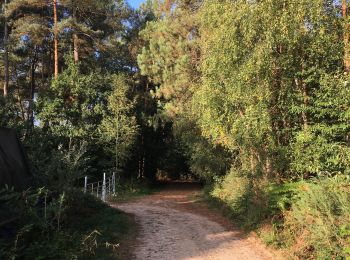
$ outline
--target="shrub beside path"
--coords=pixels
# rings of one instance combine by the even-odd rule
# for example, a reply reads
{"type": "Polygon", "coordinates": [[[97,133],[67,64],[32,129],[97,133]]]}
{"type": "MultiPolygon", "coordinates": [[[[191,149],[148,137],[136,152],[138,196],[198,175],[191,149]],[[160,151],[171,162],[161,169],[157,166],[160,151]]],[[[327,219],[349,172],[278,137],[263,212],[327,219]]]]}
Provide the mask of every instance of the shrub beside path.
{"type": "Polygon", "coordinates": [[[254,236],[245,234],[233,227],[231,221],[221,215],[214,210],[207,207],[206,203],[198,201],[198,192],[200,192],[200,186],[193,184],[175,183],[154,194],[143,197],[133,201],[114,205],[116,207],[126,212],[134,215],[139,226],[139,230],[136,241],[129,249],[133,251],[133,259],[176,260],[223,260],[276,259],[272,253],[254,236]]]}

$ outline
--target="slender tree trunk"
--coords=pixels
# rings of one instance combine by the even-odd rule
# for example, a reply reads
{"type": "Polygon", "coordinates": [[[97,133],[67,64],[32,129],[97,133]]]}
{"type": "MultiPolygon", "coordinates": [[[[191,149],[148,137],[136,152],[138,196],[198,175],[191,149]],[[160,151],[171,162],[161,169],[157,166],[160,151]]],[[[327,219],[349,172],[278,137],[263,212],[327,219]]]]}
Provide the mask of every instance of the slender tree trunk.
{"type": "Polygon", "coordinates": [[[273,170],[272,165],[272,160],[271,156],[267,153],[265,160],[265,173],[266,173],[264,177],[267,179],[272,177],[273,170]]]}
{"type": "Polygon", "coordinates": [[[139,160],[138,166],[139,164],[138,171],[138,179],[141,179],[141,160],[139,160]]]}
{"type": "Polygon", "coordinates": [[[77,34],[76,33],[75,31],[73,34],[73,41],[74,57],[74,62],[77,63],[78,63],[79,59],[79,39],[77,34]]]}
{"type": "Polygon", "coordinates": [[[342,14],[344,22],[343,30],[343,34],[344,52],[344,68],[346,72],[349,72],[350,70],[350,60],[349,41],[349,26],[347,14],[347,0],[342,0],[342,14]]]}
{"type": "Polygon", "coordinates": [[[255,174],[256,170],[256,161],[254,157],[254,152],[252,148],[250,148],[250,152],[249,156],[250,166],[251,174],[255,174]]]}
{"type": "MultiPolygon", "coordinates": [[[[9,80],[9,70],[8,51],[8,27],[6,15],[5,14],[4,29],[4,70],[4,82],[3,95],[5,98],[8,94],[9,80]]],[[[7,0],[5,0],[4,3],[4,12],[6,9],[7,0]]]]}
{"type": "MultiPolygon", "coordinates": [[[[145,166],[146,156],[145,149],[144,134],[142,134],[142,143],[143,151],[142,168],[142,176],[140,177],[145,178],[145,166]]],[[[149,85],[147,81],[145,92],[144,99],[144,111],[147,111],[147,104],[148,106],[147,100],[147,96],[149,93],[149,85]]],[[[170,0],[167,1],[170,2],[170,0]]]]}
{"type": "MultiPolygon", "coordinates": [[[[77,63],[78,63],[79,59],[79,39],[77,34],[76,27],[73,31],[73,36],[72,34],[73,40],[73,52],[74,62],[77,63]]],[[[76,19],[76,8],[73,4],[73,11],[72,9],[73,19],[76,19]]]]}
{"type": "Polygon", "coordinates": [[[143,156],[142,167],[142,174],[141,178],[144,179],[145,177],[145,155],[143,156]]]}
{"type": "MultiPolygon", "coordinates": [[[[345,72],[350,72],[350,60],[349,41],[349,32],[350,26],[349,28],[349,23],[347,15],[347,0],[342,0],[342,7],[343,25],[343,34],[344,54],[344,59],[343,57],[344,68],[345,72]]],[[[346,136],[348,146],[350,146],[350,132],[348,132],[346,136]]]]}
{"type": "Polygon", "coordinates": [[[118,163],[119,165],[118,158],[118,154],[119,138],[119,117],[117,114],[117,124],[115,144],[115,153],[116,151],[115,159],[116,169],[116,173],[118,173],[118,163]]]}
{"type": "Polygon", "coordinates": [[[30,93],[30,104],[31,102],[30,109],[30,125],[33,126],[34,124],[34,114],[33,107],[34,103],[35,87],[35,79],[36,61],[36,57],[34,57],[34,58],[31,65],[31,73],[30,80],[31,84],[30,93]]]}
{"type": "Polygon", "coordinates": [[[115,168],[117,174],[118,171],[118,136],[116,136],[115,141],[115,168]]]}
{"type": "MultiPolygon", "coordinates": [[[[305,110],[308,106],[308,95],[306,83],[303,81],[302,80],[302,84],[303,100],[304,108],[305,110]]],[[[302,113],[303,122],[305,130],[307,127],[308,129],[308,117],[307,112],[303,110],[302,113]]]]}
{"type": "MultiPolygon", "coordinates": [[[[295,78],[295,84],[302,94],[303,100],[303,108],[301,112],[301,117],[303,124],[303,128],[306,129],[308,128],[309,123],[307,109],[309,106],[308,88],[306,83],[303,78],[297,79],[299,78],[295,78]]],[[[305,69],[305,64],[304,59],[305,61],[304,55],[302,54],[303,56],[301,60],[300,70],[304,75],[305,69]]]]}
{"type": "Polygon", "coordinates": [[[303,124],[304,129],[308,128],[308,117],[306,112],[304,109],[306,109],[308,106],[308,98],[307,87],[304,81],[297,78],[294,79],[297,88],[302,92],[303,100],[303,106],[304,106],[302,111],[301,113],[301,117],[303,124]]]}
{"type": "Polygon", "coordinates": [[[139,175],[141,179],[143,179],[145,175],[145,152],[144,137],[144,133],[142,133],[141,136],[141,142],[142,152],[141,150],[142,155],[140,156],[142,156],[140,164],[141,166],[141,170],[139,175]]]}
{"type": "Polygon", "coordinates": [[[34,111],[33,109],[34,105],[35,85],[35,74],[37,59],[37,52],[36,49],[33,58],[31,62],[30,75],[30,92],[29,103],[27,113],[27,127],[25,137],[29,137],[28,136],[34,125],[34,111]]]}
{"type": "Polygon", "coordinates": [[[23,103],[21,97],[20,84],[18,78],[18,74],[16,66],[14,66],[13,69],[15,76],[16,74],[16,79],[17,95],[18,104],[19,106],[21,111],[21,115],[23,122],[25,119],[25,110],[23,106],[23,103]]]}
{"type": "Polygon", "coordinates": [[[58,76],[58,37],[57,14],[57,0],[53,0],[54,16],[54,76],[56,80],[58,76]]]}

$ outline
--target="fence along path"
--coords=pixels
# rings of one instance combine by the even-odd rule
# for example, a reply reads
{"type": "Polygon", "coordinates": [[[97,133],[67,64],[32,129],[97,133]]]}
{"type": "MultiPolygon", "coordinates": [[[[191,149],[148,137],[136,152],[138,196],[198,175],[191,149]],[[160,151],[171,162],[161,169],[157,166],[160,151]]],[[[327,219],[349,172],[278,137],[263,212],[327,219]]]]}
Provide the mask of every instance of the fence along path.
{"type": "Polygon", "coordinates": [[[110,177],[106,178],[106,173],[103,173],[103,179],[100,181],[89,183],[88,182],[88,178],[89,177],[85,176],[84,185],[84,193],[90,193],[94,195],[98,198],[105,202],[106,200],[106,196],[111,194],[115,195],[115,174],[113,171],[113,173],[110,177]]]}

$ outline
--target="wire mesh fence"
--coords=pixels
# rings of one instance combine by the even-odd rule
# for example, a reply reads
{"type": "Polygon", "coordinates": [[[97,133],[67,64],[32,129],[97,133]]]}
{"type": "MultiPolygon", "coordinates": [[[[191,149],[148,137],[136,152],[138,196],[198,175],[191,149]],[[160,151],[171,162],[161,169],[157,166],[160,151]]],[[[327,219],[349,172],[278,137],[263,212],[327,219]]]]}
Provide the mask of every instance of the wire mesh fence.
{"type": "Polygon", "coordinates": [[[113,174],[107,178],[105,173],[103,173],[103,179],[100,181],[88,183],[88,178],[89,177],[85,176],[84,185],[84,193],[90,193],[105,202],[108,195],[115,195],[115,185],[116,187],[115,178],[115,173],[111,173],[113,174]]]}

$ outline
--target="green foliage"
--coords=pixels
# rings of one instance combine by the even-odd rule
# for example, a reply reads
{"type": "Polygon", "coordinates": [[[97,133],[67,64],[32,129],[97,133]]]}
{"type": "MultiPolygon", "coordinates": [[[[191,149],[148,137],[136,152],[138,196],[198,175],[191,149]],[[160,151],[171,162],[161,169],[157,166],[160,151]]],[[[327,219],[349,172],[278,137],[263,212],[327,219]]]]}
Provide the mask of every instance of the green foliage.
{"type": "Polygon", "coordinates": [[[138,129],[135,116],[134,117],[133,111],[136,101],[129,98],[129,87],[127,78],[123,75],[112,75],[110,79],[113,89],[108,98],[108,103],[107,108],[104,112],[103,118],[99,129],[103,140],[107,143],[110,142],[115,142],[114,153],[116,157],[116,168],[119,165],[123,165],[131,155],[133,145],[134,145],[138,129]]]}
{"type": "Polygon", "coordinates": [[[323,1],[300,1],[294,4],[286,5],[272,1],[262,1],[258,3],[251,3],[240,1],[233,3],[229,1],[224,2],[206,1],[200,13],[201,22],[202,70],[202,83],[194,96],[195,102],[199,107],[199,124],[203,130],[203,134],[231,149],[238,152],[237,157],[244,172],[248,170],[258,176],[262,174],[271,177],[275,174],[279,175],[289,173],[290,153],[286,152],[293,141],[294,134],[302,131],[319,116],[311,101],[320,82],[321,75],[335,65],[335,58],[341,61],[342,56],[336,56],[331,50],[338,49],[336,40],[340,31],[339,22],[336,16],[337,12],[331,5],[325,13],[323,1]],[[310,23],[310,29],[305,28],[305,23],[310,23]],[[235,12],[226,12],[233,8],[235,12]]]}
{"type": "Polygon", "coordinates": [[[31,138],[27,145],[31,148],[28,152],[28,156],[30,161],[31,171],[33,173],[32,182],[35,187],[45,186],[52,190],[61,191],[68,187],[72,187],[88,172],[91,167],[91,159],[87,153],[87,143],[83,141],[68,148],[66,148],[60,143],[56,148],[55,143],[52,137],[44,136],[43,133],[37,133],[31,137],[31,138]],[[47,143],[42,143],[40,142],[47,139],[47,143]]]}
{"type": "Polygon", "coordinates": [[[15,105],[15,101],[11,98],[6,98],[0,97],[0,126],[2,127],[15,128],[19,128],[23,127],[23,123],[21,122],[21,118],[18,116],[20,112],[19,108],[15,105]]]}
{"type": "Polygon", "coordinates": [[[103,204],[92,196],[84,196],[81,191],[70,190],[61,194],[57,194],[43,188],[33,192],[28,192],[24,194],[15,193],[8,190],[2,190],[0,197],[2,203],[1,210],[2,215],[9,208],[16,206],[16,211],[12,214],[17,218],[9,225],[10,229],[0,229],[4,235],[0,240],[0,258],[5,259],[68,259],[85,258],[97,253],[102,257],[115,257],[117,245],[128,232],[129,220],[124,214],[103,204]]]}
{"type": "Polygon", "coordinates": [[[323,178],[301,184],[295,200],[290,209],[284,211],[285,219],[285,223],[283,232],[286,237],[292,240],[288,243],[296,241],[295,254],[301,257],[314,257],[320,259],[345,258],[349,256],[348,252],[349,244],[349,228],[348,224],[350,220],[349,188],[350,183],[347,177],[337,176],[332,178],[323,178]]]}
{"type": "Polygon", "coordinates": [[[301,182],[295,182],[280,184],[275,184],[269,185],[267,189],[266,188],[267,193],[268,203],[268,211],[269,211],[268,215],[272,216],[276,216],[280,215],[283,211],[286,211],[290,209],[299,191],[301,186],[304,182],[303,181],[301,182]]]}
{"type": "Polygon", "coordinates": [[[229,214],[245,228],[252,228],[261,227],[260,236],[268,243],[280,247],[292,247],[292,252],[296,257],[305,258],[329,259],[336,258],[342,259],[349,256],[349,228],[348,224],[350,220],[349,201],[349,178],[340,175],[333,177],[321,177],[306,181],[272,185],[251,183],[248,178],[240,176],[231,170],[229,174],[217,181],[210,194],[215,199],[228,206],[229,214]],[[270,221],[270,227],[266,228],[266,220],[270,221]]]}
{"type": "Polygon", "coordinates": [[[233,216],[243,216],[247,209],[245,208],[248,204],[246,200],[249,199],[249,185],[250,187],[249,179],[243,176],[239,176],[233,169],[224,177],[216,181],[215,185],[210,195],[221,200],[228,204],[228,205],[232,211],[233,216]]]}
{"type": "MultiPolygon", "coordinates": [[[[131,155],[131,149],[135,141],[137,130],[136,120],[134,114],[134,103],[133,98],[130,92],[130,86],[126,77],[122,74],[118,74],[112,75],[99,72],[92,72],[88,75],[80,74],[78,66],[68,57],[68,66],[66,70],[62,72],[57,80],[54,80],[52,86],[46,93],[39,96],[37,103],[37,116],[43,129],[50,137],[53,142],[53,148],[57,151],[54,155],[63,151],[70,151],[84,146],[85,151],[83,160],[87,161],[89,158],[90,167],[102,167],[95,164],[96,158],[109,156],[111,159],[109,163],[104,165],[104,169],[115,169],[116,165],[113,158],[119,158],[119,166],[123,165],[131,155]]],[[[87,173],[88,167],[84,169],[80,168],[81,174],[87,173]]],[[[58,164],[52,164],[54,168],[58,164]]]]}
{"type": "Polygon", "coordinates": [[[201,179],[206,181],[207,183],[211,183],[216,176],[224,175],[230,167],[231,159],[231,154],[223,147],[219,144],[214,144],[202,136],[200,134],[200,130],[195,121],[188,116],[190,115],[184,115],[179,118],[175,124],[174,129],[175,136],[179,139],[184,149],[183,149],[188,161],[191,171],[201,179]]]}
{"type": "Polygon", "coordinates": [[[85,138],[92,137],[97,135],[97,127],[101,122],[103,110],[106,109],[105,104],[111,87],[109,83],[109,78],[96,72],[88,75],[80,74],[78,66],[74,64],[72,59],[68,57],[68,68],[61,74],[58,79],[53,81],[52,86],[46,94],[39,97],[38,102],[38,118],[44,127],[45,124],[49,126],[52,133],[58,136],[65,136],[73,138],[85,138]]]}
{"type": "Polygon", "coordinates": [[[266,243],[281,247],[289,247],[295,256],[302,258],[308,258],[327,259],[348,257],[349,239],[349,228],[348,224],[350,219],[349,202],[349,178],[341,175],[333,177],[321,177],[310,180],[281,184],[252,183],[250,179],[242,176],[232,170],[225,177],[217,180],[215,186],[210,192],[210,196],[228,207],[228,213],[237,222],[244,227],[250,229],[260,228],[259,233],[266,243]]]}
{"type": "Polygon", "coordinates": [[[265,181],[256,182],[250,178],[247,177],[236,169],[233,166],[230,171],[223,177],[215,180],[214,188],[210,192],[210,196],[221,204],[227,205],[229,215],[233,220],[246,229],[251,230],[258,228],[267,216],[280,213],[282,209],[280,208],[291,202],[288,199],[290,190],[285,188],[277,189],[272,187],[265,181]],[[281,196],[282,193],[285,196],[281,196]]]}
{"type": "Polygon", "coordinates": [[[64,209],[63,205],[64,201],[64,194],[54,198],[46,189],[40,189],[35,192],[28,192],[23,195],[14,193],[10,191],[2,190],[2,200],[6,203],[1,209],[3,212],[8,207],[15,206],[19,209],[13,215],[19,219],[11,226],[15,234],[8,234],[8,238],[1,241],[1,256],[6,259],[30,258],[33,259],[36,255],[40,259],[60,257],[72,257],[71,252],[68,247],[66,252],[57,248],[67,246],[72,242],[65,233],[61,233],[60,230],[62,225],[61,218],[64,209]],[[37,241],[29,244],[28,241],[37,241]]]}
{"type": "Polygon", "coordinates": [[[293,152],[292,170],[299,173],[319,173],[326,172],[334,174],[334,173],[341,172],[345,174],[349,173],[349,155],[350,150],[348,146],[348,139],[349,127],[348,123],[349,117],[348,99],[349,101],[348,75],[342,75],[336,72],[334,75],[324,75],[320,81],[320,87],[315,93],[314,103],[312,108],[312,112],[314,116],[314,124],[307,128],[297,134],[292,148],[293,152]]]}
{"type": "Polygon", "coordinates": [[[196,13],[199,1],[193,1],[189,2],[183,1],[175,1],[178,6],[173,10],[167,10],[166,2],[160,2],[154,1],[154,7],[156,19],[147,23],[146,27],[140,33],[142,38],[146,43],[138,57],[138,63],[142,74],[148,76],[152,82],[160,86],[152,93],[160,99],[169,116],[176,116],[189,106],[188,101],[192,94],[193,85],[196,81],[198,72],[196,70],[198,55],[198,48],[196,40],[197,34],[197,24],[196,13]]]}

